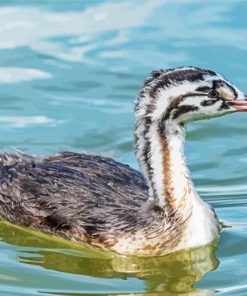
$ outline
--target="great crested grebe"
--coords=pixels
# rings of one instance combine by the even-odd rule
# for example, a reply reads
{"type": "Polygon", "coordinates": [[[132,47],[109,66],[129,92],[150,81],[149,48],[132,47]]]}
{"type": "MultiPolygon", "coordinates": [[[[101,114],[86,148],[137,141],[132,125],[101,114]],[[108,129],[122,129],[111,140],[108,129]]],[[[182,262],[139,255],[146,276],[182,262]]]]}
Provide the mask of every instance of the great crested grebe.
{"type": "Polygon", "coordinates": [[[151,255],[163,255],[183,249],[199,247],[217,239],[220,228],[217,217],[213,209],[199,197],[190,178],[183,152],[183,145],[185,134],[185,125],[190,122],[219,116],[237,111],[247,111],[247,99],[245,95],[221,76],[213,71],[192,67],[184,67],[173,69],[155,71],[145,82],[138,96],[135,107],[136,122],[135,131],[135,151],[144,173],[145,178],[137,171],[125,165],[106,157],[66,152],[51,157],[39,158],[18,154],[0,154],[0,216],[12,223],[50,233],[124,254],[144,256],[151,255]]]}

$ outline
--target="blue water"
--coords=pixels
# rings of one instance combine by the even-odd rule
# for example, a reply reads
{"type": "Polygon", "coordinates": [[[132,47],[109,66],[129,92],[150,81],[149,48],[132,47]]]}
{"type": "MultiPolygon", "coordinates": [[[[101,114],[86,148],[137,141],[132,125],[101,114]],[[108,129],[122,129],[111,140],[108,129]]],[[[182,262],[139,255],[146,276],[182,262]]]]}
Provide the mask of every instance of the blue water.
{"type": "MultiPolygon", "coordinates": [[[[0,146],[2,151],[18,150],[35,155],[46,155],[56,153],[62,150],[83,151],[107,155],[138,168],[132,147],[133,121],[133,102],[147,74],[155,69],[187,65],[191,65],[212,69],[222,74],[241,89],[247,93],[247,2],[243,0],[213,1],[158,1],[59,1],[0,1],[0,146]]],[[[205,256],[212,259],[205,269],[201,267],[194,273],[190,273],[182,263],[188,261],[175,258],[166,259],[156,262],[120,262],[116,259],[105,259],[91,250],[75,251],[73,247],[62,242],[54,242],[31,233],[16,229],[4,223],[0,225],[0,295],[29,295],[130,294],[143,294],[182,295],[210,295],[216,291],[221,295],[247,295],[247,180],[247,114],[235,114],[209,121],[195,123],[188,127],[186,147],[186,154],[194,182],[201,196],[215,207],[220,219],[231,228],[224,229],[216,254],[205,256]]]]}

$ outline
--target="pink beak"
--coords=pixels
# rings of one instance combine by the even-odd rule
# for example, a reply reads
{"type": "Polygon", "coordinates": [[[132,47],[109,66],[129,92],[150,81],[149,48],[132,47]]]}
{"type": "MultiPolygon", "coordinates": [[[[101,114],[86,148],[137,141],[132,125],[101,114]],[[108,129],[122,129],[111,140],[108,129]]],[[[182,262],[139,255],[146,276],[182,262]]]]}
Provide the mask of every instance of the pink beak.
{"type": "Polygon", "coordinates": [[[231,101],[231,104],[233,108],[234,108],[236,112],[246,112],[247,110],[247,96],[245,100],[235,100],[231,101]]]}

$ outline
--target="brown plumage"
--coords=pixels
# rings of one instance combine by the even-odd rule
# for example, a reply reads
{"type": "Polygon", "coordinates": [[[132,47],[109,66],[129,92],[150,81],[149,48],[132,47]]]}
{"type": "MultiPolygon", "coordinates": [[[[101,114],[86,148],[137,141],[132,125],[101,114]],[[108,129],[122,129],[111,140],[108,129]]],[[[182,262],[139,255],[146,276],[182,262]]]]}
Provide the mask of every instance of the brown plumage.
{"type": "Polygon", "coordinates": [[[106,237],[111,237],[114,243],[114,236],[123,232],[132,232],[153,223],[150,211],[154,205],[148,201],[147,186],[143,177],[139,172],[127,166],[105,157],[65,152],[55,156],[46,158],[34,158],[26,155],[10,154],[0,154],[0,216],[9,221],[24,226],[28,226],[48,232],[60,234],[67,237],[89,242],[93,240],[103,242],[106,237]]]}

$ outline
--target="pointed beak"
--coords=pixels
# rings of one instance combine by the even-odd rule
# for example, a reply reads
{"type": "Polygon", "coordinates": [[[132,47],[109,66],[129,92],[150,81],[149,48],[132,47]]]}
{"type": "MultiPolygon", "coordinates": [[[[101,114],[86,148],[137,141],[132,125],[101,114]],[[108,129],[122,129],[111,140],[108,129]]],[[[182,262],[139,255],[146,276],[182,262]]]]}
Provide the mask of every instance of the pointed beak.
{"type": "Polygon", "coordinates": [[[247,112],[247,96],[245,95],[244,99],[240,100],[235,100],[231,101],[231,104],[233,108],[234,108],[236,112],[247,112]]]}

